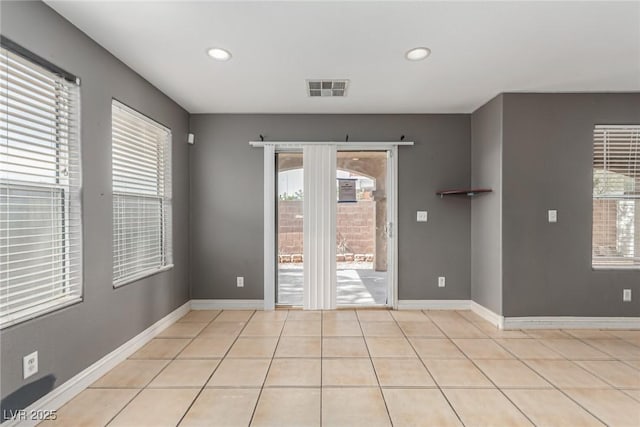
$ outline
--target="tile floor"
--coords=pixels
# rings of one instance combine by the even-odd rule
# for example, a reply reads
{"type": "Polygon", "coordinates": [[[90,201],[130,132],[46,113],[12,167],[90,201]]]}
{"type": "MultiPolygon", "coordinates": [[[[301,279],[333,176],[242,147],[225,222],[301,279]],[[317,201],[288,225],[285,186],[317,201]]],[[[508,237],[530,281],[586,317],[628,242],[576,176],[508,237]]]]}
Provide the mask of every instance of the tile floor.
{"type": "Polygon", "coordinates": [[[640,331],[558,330],[500,331],[469,311],[426,311],[344,310],[328,312],[290,311],[267,312],[255,311],[192,311],[60,409],[55,423],[65,426],[288,426],[440,426],[457,425],[478,426],[535,425],[554,426],[640,426],[640,331]]]}

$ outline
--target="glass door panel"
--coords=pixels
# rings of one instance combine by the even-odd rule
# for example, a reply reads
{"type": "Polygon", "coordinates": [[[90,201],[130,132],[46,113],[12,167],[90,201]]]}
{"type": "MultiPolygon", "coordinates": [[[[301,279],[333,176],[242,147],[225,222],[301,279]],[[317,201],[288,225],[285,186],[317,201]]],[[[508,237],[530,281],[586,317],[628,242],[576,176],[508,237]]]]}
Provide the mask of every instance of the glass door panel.
{"type": "Polygon", "coordinates": [[[296,152],[292,153],[283,152],[276,154],[277,176],[276,182],[277,206],[276,210],[277,230],[276,238],[277,254],[276,305],[302,306],[303,302],[304,271],[303,266],[303,202],[304,198],[303,189],[303,153],[296,152]]]}
{"type": "Polygon", "coordinates": [[[387,198],[388,156],[386,151],[338,151],[337,156],[337,169],[336,174],[338,190],[338,197],[336,213],[336,244],[337,306],[374,306],[387,305],[389,296],[388,253],[389,255],[387,227],[389,220],[387,198]]]}

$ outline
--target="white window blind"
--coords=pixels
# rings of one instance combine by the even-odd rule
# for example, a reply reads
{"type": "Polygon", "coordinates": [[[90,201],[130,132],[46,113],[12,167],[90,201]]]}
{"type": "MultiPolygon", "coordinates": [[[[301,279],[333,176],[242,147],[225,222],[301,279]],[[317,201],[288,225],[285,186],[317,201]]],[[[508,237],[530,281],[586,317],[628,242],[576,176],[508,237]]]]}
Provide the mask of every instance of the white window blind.
{"type": "Polygon", "coordinates": [[[112,180],[113,202],[113,284],[117,286],[128,283],[172,266],[171,195],[171,134],[170,130],[137,112],[114,100],[112,104],[112,180]]]}
{"type": "Polygon", "coordinates": [[[594,135],[593,179],[593,222],[592,263],[594,267],[617,268],[640,268],[640,125],[618,126],[595,126],[594,135]]]}
{"type": "Polygon", "coordinates": [[[2,47],[0,51],[0,326],[5,327],[80,300],[82,295],[82,239],[80,190],[81,182],[79,130],[79,89],[78,85],[2,47]]]}

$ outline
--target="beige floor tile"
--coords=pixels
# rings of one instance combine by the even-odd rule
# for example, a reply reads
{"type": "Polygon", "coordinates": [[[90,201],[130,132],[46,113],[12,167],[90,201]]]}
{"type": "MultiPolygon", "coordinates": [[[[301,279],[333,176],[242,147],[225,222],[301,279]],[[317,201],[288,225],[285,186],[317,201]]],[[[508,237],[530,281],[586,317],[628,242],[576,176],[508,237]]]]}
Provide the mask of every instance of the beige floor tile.
{"type": "Polygon", "coordinates": [[[450,338],[487,338],[487,335],[470,322],[464,320],[460,321],[436,321],[436,323],[441,330],[450,338]]]}
{"type": "Polygon", "coordinates": [[[169,360],[125,360],[112,369],[90,386],[98,388],[144,388],[169,362],[169,360]]]}
{"type": "Polygon", "coordinates": [[[206,386],[209,387],[259,387],[263,386],[264,382],[271,360],[269,359],[224,359],[220,364],[206,386]]]}
{"type": "Polygon", "coordinates": [[[488,336],[492,338],[530,338],[527,334],[521,330],[503,330],[499,329],[494,325],[485,321],[481,323],[474,323],[475,326],[488,336]]]}
{"type": "Polygon", "coordinates": [[[383,321],[394,321],[394,319],[391,315],[389,310],[357,310],[356,313],[360,322],[383,321]]]}
{"type": "Polygon", "coordinates": [[[637,370],[619,361],[580,361],[576,363],[603,380],[617,388],[640,389],[640,371],[637,370]]]}
{"type": "Polygon", "coordinates": [[[470,310],[456,310],[456,313],[472,323],[477,324],[488,323],[486,320],[477,314],[470,310]]]}
{"type": "Polygon", "coordinates": [[[253,310],[225,310],[217,316],[214,320],[214,322],[247,322],[252,316],[254,312],[253,310]]]}
{"type": "Polygon", "coordinates": [[[629,365],[639,370],[640,370],[640,360],[625,360],[624,362],[629,365]]]}
{"type": "Polygon", "coordinates": [[[321,337],[281,337],[278,344],[275,354],[275,358],[290,357],[296,357],[300,358],[304,357],[321,358],[321,337]]]}
{"type": "Polygon", "coordinates": [[[350,427],[357,427],[362,426],[366,427],[387,426],[391,426],[390,421],[380,389],[376,388],[322,388],[322,414],[323,426],[350,427]]]}
{"type": "Polygon", "coordinates": [[[439,322],[452,322],[467,321],[463,316],[461,316],[459,312],[454,310],[422,310],[431,320],[439,322]]]}
{"type": "Polygon", "coordinates": [[[251,424],[252,427],[312,427],[320,426],[320,412],[321,392],[319,388],[265,388],[261,394],[251,424]]]}
{"type": "Polygon", "coordinates": [[[587,410],[608,425],[613,426],[621,426],[636,427],[640,425],[640,402],[634,400],[620,391],[612,389],[567,389],[565,392],[587,410]]]}
{"type": "Polygon", "coordinates": [[[556,351],[570,360],[598,360],[611,359],[611,356],[604,353],[576,339],[541,339],[540,342],[556,351]]]}
{"type": "Polygon", "coordinates": [[[378,384],[370,358],[341,358],[337,359],[322,359],[322,383],[323,387],[332,386],[377,386],[378,384]]]}
{"type": "Polygon", "coordinates": [[[364,336],[379,337],[403,337],[403,332],[397,325],[395,321],[389,322],[383,321],[378,322],[360,322],[361,326],[364,336]]]}
{"type": "Polygon", "coordinates": [[[207,325],[207,323],[193,322],[177,322],[170,326],[159,334],[157,337],[160,338],[192,338],[199,334],[207,325]]]}
{"type": "Polygon", "coordinates": [[[560,360],[528,360],[526,363],[549,382],[562,389],[567,388],[605,388],[609,387],[608,385],[596,377],[574,363],[570,361],[560,360]]]}
{"type": "Polygon", "coordinates": [[[490,388],[494,386],[481,371],[473,365],[472,361],[461,359],[451,359],[447,360],[435,359],[422,359],[437,384],[442,387],[486,387],[490,388]]]}
{"type": "Polygon", "coordinates": [[[526,330],[526,334],[531,338],[546,339],[569,338],[572,336],[561,330],[549,329],[542,329],[536,330],[535,328],[531,330],[526,330]]]}
{"type": "Polygon", "coordinates": [[[624,360],[640,360],[640,347],[633,344],[627,341],[619,339],[587,339],[585,342],[616,358],[624,360]]]}
{"type": "Polygon", "coordinates": [[[619,338],[627,341],[637,346],[640,346],[640,330],[613,330],[609,333],[619,338]]]}
{"type": "Polygon", "coordinates": [[[199,337],[229,336],[233,337],[238,336],[246,324],[243,322],[220,322],[214,321],[204,328],[199,335],[199,337]]]}
{"type": "Polygon", "coordinates": [[[322,311],[302,310],[291,310],[289,316],[286,320],[303,321],[322,321],[322,311]]]}
{"type": "Polygon", "coordinates": [[[289,314],[289,310],[274,310],[272,311],[256,311],[251,319],[253,321],[285,321],[289,314]]]}
{"type": "Polygon", "coordinates": [[[282,334],[284,336],[321,336],[321,320],[308,321],[300,320],[292,320],[290,319],[286,321],[282,334]]]}
{"type": "Polygon", "coordinates": [[[411,338],[409,339],[421,359],[463,359],[467,357],[454,345],[452,341],[446,338],[442,339],[416,338],[411,338]]]}
{"type": "Polygon", "coordinates": [[[561,355],[541,343],[536,339],[496,339],[496,341],[519,359],[564,359],[561,355]]]}
{"type": "Polygon", "coordinates": [[[310,387],[319,387],[321,384],[321,359],[299,358],[286,358],[282,359],[273,359],[266,378],[265,386],[270,387],[301,386],[310,387]]]}
{"type": "Polygon", "coordinates": [[[444,393],[464,424],[468,426],[530,426],[532,425],[522,413],[499,391],[495,389],[451,389],[447,390],[443,390],[444,393]]]}
{"type": "Polygon", "coordinates": [[[179,427],[201,427],[205,426],[218,427],[246,427],[249,423],[261,389],[256,388],[254,389],[204,389],[187,413],[179,427]]]}
{"type": "Polygon", "coordinates": [[[148,387],[153,388],[188,387],[203,387],[219,363],[219,359],[189,360],[174,360],[150,383],[148,387]]]}
{"type": "Polygon", "coordinates": [[[177,354],[184,349],[191,340],[189,339],[171,339],[157,338],[151,340],[129,358],[132,359],[171,359],[175,358],[177,354]]]}
{"type": "Polygon", "coordinates": [[[552,386],[535,372],[519,360],[476,360],[475,363],[485,375],[489,377],[499,388],[551,388],[552,386]]]}
{"type": "Polygon", "coordinates": [[[427,319],[425,315],[426,321],[400,321],[397,323],[406,336],[413,337],[445,338],[445,336],[435,324],[427,319]]]}
{"type": "Polygon", "coordinates": [[[227,355],[230,358],[272,358],[278,341],[278,337],[257,337],[247,338],[239,337],[232,346],[227,355]]]}
{"type": "Polygon", "coordinates": [[[152,427],[169,426],[175,426],[183,416],[198,393],[200,389],[145,389],[140,392],[109,425],[115,427],[125,426],[129,427],[133,426],[140,427],[148,426],[152,427]]]}
{"type": "Polygon", "coordinates": [[[568,330],[563,330],[563,331],[573,337],[584,339],[614,339],[616,335],[614,335],[608,331],[601,330],[587,329],[580,329],[568,330]]]}
{"type": "Polygon", "coordinates": [[[194,359],[213,358],[220,358],[224,357],[234,341],[236,337],[222,336],[217,336],[219,337],[203,338],[198,337],[191,341],[177,357],[180,359],[190,358],[194,359]]]}
{"type": "Polygon", "coordinates": [[[628,390],[630,389],[626,389],[624,390],[620,390],[622,391],[630,396],[636,400],[640,403],[640,389],[636,389],[628,390]]]}
{"type": "Polygon", "coordinates": [[[416,358],[408,359],[377,358],[372,359],[379,383],[381,387],[435,387],[435,383],[420,360],[416,358]]]}
{"type": "Polygon", "coordinates": [[[409,343],[407,339],[403,338],[379,337],[366,337],[365,340],[371,357],[417,357],[415,352],[409,343]]]}
{"type": "Polygon", "coordinates": [[[574,402],[558,390],[521,390],[504,390],[511,401],[537,426],[603,426],[603,424],[574,402]]]}
{"type": "Polygon", "coordinates": [[[429,322],[430,320],[422,311],[418,310],[395,310],[390,312],[394,319],[398,322],[429,322]]]}
{"type": "Polygon", "coordinates": [[[323,311],[322,314],[323,320],[336,321],[357,321],[358,319],[355,310],[342,310],[338,309],[338,310],[323,311]]]}
{"type": "Polygon", "coordinates": [[[211,322],[214,318],[220,314],[221,310],[192,310],[180,319],[179,318],[178,322],[186,322],[207,323],[211,322]]]}
{"type": "Polygon", "coordinates": [[[323,357],[368,357],[369,354],[363,337],[328,337],[323,339],[322,346],[322,353],[323,357]]]}
{"type": "Polygon", "coordinates": [[[398,426],[436,426],[441,427],[458,426],[462,425],[456,415],[439,390],[429,389],[383,389],[382,391],[393,425],[398,426]]]}
{"type": "Polygon", "coordinates": [[[55,420],[46,421],[41,424],[43,426],[58,426],[69,427],[92,426],[104,426],[140,391],[136,389],[86,389],[79,394],[57,411],[55,420]]]}
{"type": "Polygon", "coordinates": [[[257,321],[253,322],[248,322],[246,326],[242,332],[240,336],[246,337],[257,336],[273,336],[277,337],[280,335],[284,325],[284,321],[257,321]]]}
{"type": "Polygon", "coordinates": [[[470,359],[512,359],[515,357],[491,339],[454,339],[452,340],[470,359]]]}
{"type": "Polygon", "coordinates": [[[323,320],[322,331],[323,336],[362,336],[362,331],[360,325],[358,321],[338,320],[328,320],[323,320]]]}

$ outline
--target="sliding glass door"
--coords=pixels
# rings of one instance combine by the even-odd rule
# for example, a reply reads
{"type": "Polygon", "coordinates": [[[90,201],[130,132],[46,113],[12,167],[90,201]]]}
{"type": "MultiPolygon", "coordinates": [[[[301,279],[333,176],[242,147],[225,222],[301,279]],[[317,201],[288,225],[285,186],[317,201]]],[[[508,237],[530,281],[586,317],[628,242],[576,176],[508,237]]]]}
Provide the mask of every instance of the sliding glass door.
{"type": "Polygon", "coordinates": [[[390,190],[394,187],[391,172],[391,150],[337,150],[336,145],[310,144],[297,151],[277,151],[275,156],[276,234],[275,303],[280,306],[290,306],[308,309],[332,309],[338,307],[353,307],[392,306],[394,297],[393,286],[394,280],[393,269],[394,249],[392,228],[393,206],[390,190]]]}

